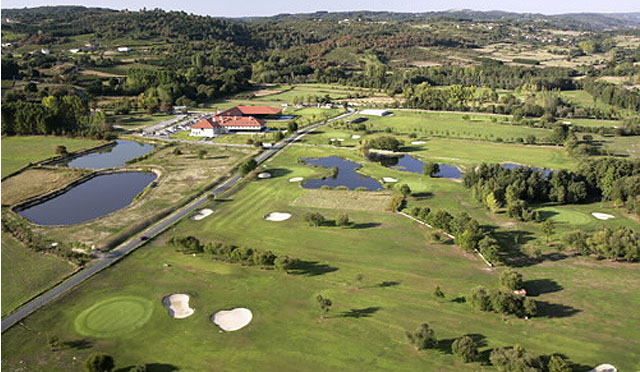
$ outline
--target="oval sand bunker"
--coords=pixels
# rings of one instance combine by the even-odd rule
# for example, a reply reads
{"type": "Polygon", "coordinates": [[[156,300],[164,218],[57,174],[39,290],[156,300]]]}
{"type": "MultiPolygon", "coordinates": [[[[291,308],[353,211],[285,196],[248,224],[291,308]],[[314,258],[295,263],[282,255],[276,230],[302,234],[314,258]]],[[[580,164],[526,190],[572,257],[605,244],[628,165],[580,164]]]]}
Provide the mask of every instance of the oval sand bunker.
{"type": "Polygon", "coordinates": [[[595,212],[592,213],[592,216],[600,220],[606,220],[615,218],[616,217],[610,214],[595,212]]]}
{"type": "Polygon", "coordinates": [[[212,322],[219,326],[223,330],[228,332],[232,331],[236,331],[247,326],[251,322],[252,318],[252,313],[249,309],[245,308],[237,308],[230,310],[223,310],[216,313],[211,318],[212,322]]]}
{"type": "Polygon", "coordinates": [[[412,141],[411,144],[416,145],[421,145],[426,144],[426,141],[412,141]]]}
{"type": "Polygon", "coordinates": [[[180,319],[186,318],[193,314],[195,310],[189,307],[189,301],[190,297],[185,294],[173,294],[164,298],[163,302],[165,306],[169,310],[170,314],[173,318],[180,319]]]}
{"type": "Polygon", "coordinates": [[[272,212],[265,216],[265,220],[278,222],[288,220],[291,216],[291,214],[287,213],[277,212],[272,212]]]}
{"type": "Polygon", "coordinates": [[[266,179],[271,178],[272,175],[268,172],[261,172],[263,173],[259,173],[257,177],[260,179],[266,179]]]}
{"type": "Polygon", "coordinates": [[[304,178],[302,177],[294,177],[289,179],[289,182],[299,182],[303,181],[304,178]]]}

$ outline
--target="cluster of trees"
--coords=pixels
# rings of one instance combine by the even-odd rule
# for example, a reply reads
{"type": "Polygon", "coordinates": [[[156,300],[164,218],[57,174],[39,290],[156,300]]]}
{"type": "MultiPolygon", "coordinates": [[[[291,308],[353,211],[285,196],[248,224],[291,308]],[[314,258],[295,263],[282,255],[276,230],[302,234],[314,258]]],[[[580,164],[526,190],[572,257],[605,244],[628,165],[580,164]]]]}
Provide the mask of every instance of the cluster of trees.
{"type": "Polygon", "coordinates": [[[594,191],[589,186],[588,181],[583,175],[564,170],[553,171],[549,177],[544,170],[527,167],[517,167],[513,169],[509,169],[498,164],[483,164],[466,172],[463,177],[463,182],[466,187],[471,189],[475,199],[484,204],[489,208],[495,211],[506,205],[507,213],[514,218],[526,221],[534,220],[540,222],[542,217],[528,207],[528,203],[554,201],[562,204],[569,203],[579,203],[587,200],[590,196],[594,196],[594,191]]]}
{"type": "Polygon", "coordinates": [[[87,101],[75,95],[66,95],[60,96],[52,95],[43,98],[41,102],[31,102],[6,100],[2,105],[2,132],[6,135],[75,135],[103,139],[112,137],[111,126],[106,123],[106,115],[102,112],[91,113],[87,101]]]}
{"type": "Polygon", "coordinates": [[[403,144],[403,142],[392,136],[381,136],[366,140],[361,143],[361,149],[367,150],[370,149],[374,149],[390,151],[397,152],[403,144]]]}
{"type": "Polygon", "coordinates": [[[586,256],[591,256],[602,257],[614,260],[622,260],[630,262],[634,262],[640,260],[640,234],[629,228],[625,227],[621,227],[616,229],[604,228],[592,233],[588,233],[580,230],[572,232],[566,235],[563,240],[567,247],[573,249],[586,256]]]}
{"type": "MultiPolygon", "coordinates": [[[[310,226],[316,227],[326,225],[328,220],[321,214],[316,212],[306,212],[303,217],[304,221],[310,226]]],[[[352,223],[347,213],[342,213],[335,219],[335,226],[349,227],[352,223]]]]}
{"type": "Polygon", "coordinates": [[[205,245],[201,243],[198,239],[192,236],[174,236],[167,241],[175,250],[187,254],[198,254],[203,253],[215,259],[251,266],[257,266],[265,268],[273,268],[287,272],[301,268],[302,262],[298,259],[287,256],[278,256],[269,250],[263,251],[247,247],[241,247],[234,245],[221,242],[210,242],[205,245]]]}
{"type": "Polygon", "coordinates": [[[428,207],[413,207],[410,211],[411,215],[417,219],[425,222],[434,227],[442,230],[454,236],[457,244],[462,248],[469,252],[478,251],[489,261],[495,264],[500,263],[500,246],[497,240],[491,235],[490,231],[482,228],[477,220],[473,219],[467,212],[463,212],[453,215],[444,210],[432,210],[428,207]]]}
{"type": "Polygon", "coordinates": [[[596,100],[621,108],[631,110],[636,112],[640,112],[640,93],[616,85],[587,78],[583,82],[583,89],[590,93],[596,100]]]}
{"type": "Polygon", "coordinates": [[[630,212],[640,214],[640,161],[614,158],[603,158],[581,163],[578,169],[578,173],[584,177],[588,190],[604,199],[613,201],[620,205],[626,206],[630,212]]]}
{"type": "Polygon", "coordinates": [[[476,309],[483,311],[491,311],[502,314],[509,315],[514,315],[518,317],[532,317],[538,314],[538,305],[536,301],[528,297],[523,297],[513,292],[522,289],[523,282],[521,274],[513,270],[509,269],[501,273],[500,278],[500,283],[503,288],[487,290],[484,286],[479,286],[472,289],[470,296],[470,304],[476,309]]]}

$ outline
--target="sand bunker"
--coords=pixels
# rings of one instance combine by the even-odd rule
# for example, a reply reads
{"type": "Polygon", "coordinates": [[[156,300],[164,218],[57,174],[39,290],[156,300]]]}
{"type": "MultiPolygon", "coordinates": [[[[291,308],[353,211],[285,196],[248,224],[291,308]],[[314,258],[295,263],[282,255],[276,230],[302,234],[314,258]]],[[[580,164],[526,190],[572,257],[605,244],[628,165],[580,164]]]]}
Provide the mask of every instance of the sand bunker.
{"type": "Polygon", "coordinates": [[[616,217],[610,214],[595,212],[591,213],[591,215],[600,220],[606,220],[615,218],[616,217]]]}
{"type": "Polygon", "coordinates": [[[245,308],[236,308],[231,310],[226,310],[220,311],[213,315],[211,319],[213,323],[217,325],[223,330],[228,332],[232,331],[236,331],[246,326],[251,322],[252,318],[252,313],[249,309],[245,308]]]}
{"type": "Polygon", "coordinates": [[[414,145],[419,145],[426,144],[426,141],[414,141],[410,143],[414,145]]]}
{"type": "Polygon", "coordinates": [[[613,365],[607,364],[602,364],[591,370],[590,372],[617,372],[617,370],[613,365]]]}
{"type": "Polygon", "coordinates": [[[213,210],[207,208],[199,211],[196,215],[191,218],[194,220],[201,220],[210,215],[213,213],[213,210]]]}
{"type": "Polygon", "coordinates": [[[302,177],[294,177],[289,179],[289,182],[299,182],[303,181],[304,178],[302,177]]]}
{"type": "Polygon", "coordinates": [[[257,177],[261,179],[266,179],[271,178],[271,174],[268,172],[261,172],[263,173],[259,173],[257,177]]]}
{"type": "Polygon", "coordinates": [[[193,314],[195,310],[189,307],[189,301],[190,297],[185,294],[173,294],[164,298],[163,302],[165,306],[169,310],[170,314],[173,318],[180,319],[186,318],[193,314]]]}
{"type": "Polygon", "coordinates": [[[360,139],[361,137],[361,135],[352,135],[351,138],[354,139],[360,139]]]}
{"type": "Polygon", "coordinates": [[[288,213],[276,212],[271,212],[271,213],[264,217],[265,220],[278,222],[288,220],[291,216],[292,215],[288,213]]]}
{"type": "Polygon", "coordinates": [[[394,178],[390,177],[383,177],[382,179],[384,182],[391,183],[397,182],[398,180],[394,178]]]}

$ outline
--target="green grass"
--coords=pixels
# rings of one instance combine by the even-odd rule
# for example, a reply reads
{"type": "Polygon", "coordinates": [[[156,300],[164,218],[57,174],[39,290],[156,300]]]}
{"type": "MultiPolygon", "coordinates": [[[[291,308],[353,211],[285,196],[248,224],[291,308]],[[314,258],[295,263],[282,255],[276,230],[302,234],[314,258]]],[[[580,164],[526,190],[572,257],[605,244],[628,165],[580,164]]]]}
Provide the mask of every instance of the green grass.
{"type": "Polygon", "coordinates": [[[203,139],[206,137],[192,136],[190,134],[190,130],[185,130],[187,131],[182,131],[175,133],[171,134],[170,138],[174,138],[183,140],[194,141],[198,141],[203,139]]]}
{"type": "MultiPolygon", "coordinates": [[[[118,368],[142,362],[166,364],[182,370],[266,370],[349,370],[440,371],[491,370],[477,363],[463,365],[445,349],[416,352],[407,342],[404,332],[428,321],[444,345],[464,334],[476,334],[483,338],[481,350],[486,353],[492,348],[520,344],[536,355],[560,352],[587,368],[609,361],[621,370],[637,370],[640,366],[635,355],[640,346],[639,315],[629,310],[640,306],[635,290],[640,284],[636,266],[576,257],[527,265],[518,269],[531,284],[544,289],[537,297],[548,315],[526,320],[475,311],[466,303],[451,300],[467,296],[473,286],[496,287],[500,269],[490,270],[474,256],[466,254],[454,246],[429,243],[429,229],[390,212],[350,209],[346,199],[340,209],[303,207],[294,202],[308,192],[287,179],[298,176],[310,178],[322,171],[297,162],[299,157],[337,155],[364,163],[362,173],[374,176],[399,174],[417,192],[431,192],[432,196],[411,198],[410,203],[424,203],[433,207],[464,208],[485,223],[500,226],[510,220],[501,215],[492,215],[474,204],[467,190],[458,182],[426,178],[393,170],[359,159],[354,151],[292,146],[277,156],[265,168],[279,170],[272,179],[250,182],[236,194],[210,204],[215,213],[201,221],[185,220],[145,246],[25,321],[25,327],[14,327],[3,334],[2,364],[6,368],[81,371],[83,359],[96,350],[114,355],[118,368]],[[67,349],[52,354],[46,346],[46,334],[54,333],[64,341],[85,337],[73,327],[77,318],[99,303],[117,296],[136,296],[150,301],[153,310],[147,323],[125,334],[104,338],[92,338],[88,349],[67,349]],[[297,275],[214,261],[207,257],[184,255],[166,245],[166,239],[175,235],[193,235],[205,242],[217,240],[287,255],[316,263],[310,273],[297,275]],[[238,332],[222,333],[209,319],[218,310],[243,306],[252,310],[254,317],[250,325],[238,332]],[[183,320],[172,319],[161,302],[167,293],[190,293],[195,314],[183,320]],[[360,228],[307,227],[301,216],[308,211],[320,212],[331,220],[344,211],[360,228]],[[319,293],[330,298],[334,304],[327,319],[322,319],[314,297],[319,293]],[[292,219],[282,222],[264,221],[263,216],[274,211],[293,213],[292,219]],[[437,284],[445,291],[446,300],[438,300],[431,294],[437,284]],[[355,280],[357,274],[365,276],[361,284],[355,280]]],[[[523,230],[535,244],[542,244],[534,224],[516,223],[513,228],[523,230]]],[[[339,198],[350,198],[350,193],[338,192],[339,198]]]]}
{"type": "Polygon", "coordinates": [[[160,114],[156,114],[150,115],[146,113],[142,112],[133,112],[135,113],[124,115],[114,115],[110,118],[113,120],[114,124],[122,126],[127,129],[138,129],[157,124],[161,122],[175,117],[175,115],[160,114]]]}
{"type": "Polygon", "coordinates": [[[36,252],[30,250],[14,239],[8,233],[2,232],[2,247],[1,251],[2,257],[2,311],[3,315],[12,311],[20,305],[65,277],[74,270],[73,265],[55,256],[36,252]]]}
{"type": "Polygon", "coordinates": [[[93,140],[74,138],[47,136],[15,136],[13,137],[2,137],[1,143],[2,147],[2,175],[3,177],[33,162],[41,161],[56,156],[55,150],[58,145],[66,146],[68,152],[77,151],[94,147],[101,144],[103,142],[93,140]]]}
{"type": "Polygon", "coordinates": [[[93,337],[111,337],[125,335],[143,326],[151,317],[153,310],[152,302],[142,297],[126,296],[117,296],[100,301],[85,310],[76,318],[74,323],[77,332],[83,335],[93,337]]]}
{"type": "Polygon", "coordinates": [[[587,92],[583,90],[577,90],[573,91],[564,91],[560,92],[561,97],[562,97],[571,103],[579,106],[596,108],[608,112],[618,112],[624,115],[622,116],[638,115],[631,110],[620,109],[608,104],[595,100],[592,95],[587,92]]]}

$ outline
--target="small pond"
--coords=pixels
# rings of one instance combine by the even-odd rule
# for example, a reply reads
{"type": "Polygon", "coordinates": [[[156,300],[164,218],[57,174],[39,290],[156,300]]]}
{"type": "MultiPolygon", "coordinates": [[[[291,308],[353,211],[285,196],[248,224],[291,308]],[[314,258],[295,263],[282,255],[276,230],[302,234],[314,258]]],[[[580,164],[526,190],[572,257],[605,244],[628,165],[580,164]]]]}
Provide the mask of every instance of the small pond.
{"type": "MultiPolygon", "coordinates": [[[[423,174],[424,167],[426,163],[409,155],[406,154],[401,156],[378,156],[374,159],[378,161],[384,166],[401,171],[423,174]]],[[[440,171],[434,175],[435,177],[444,178],[449,178],[458,179],[462,178],[462,173],[458,167],[445,164],[439,164],[440,171]]]]}
{"type": "Polygon", "coordinates": [[[330,157],[316,158],[305,158],[301,159],[307,164],[329,168],[337,168],[336,175],[320,179],[311,179],[303,183],[302,186],[309,189],[318,189],[324,186],[328,186],[334,188],[345,185],[348,189],[353,190],[360,188],[365,188],[370,191],[378,191],[383,189],[383,185],[375,179],[358,173],[355,171],[362,166],[357,163],[334,156],[330,157]]]}
{"type": "Polygon", "coordinates": [[[512,163],[505,163],[500,165],[504,168],[512,169],[511,170],[519,168],[530,168],[535,170],[542,171],[544,172],[545,176],[549,177],[553,172],[553,170],[552,169],[542,168],[531,167],[523,165],[512,163]]]}
{"type": "Polygon", "coordinates": [[[116,140],[116,144],[112,146],[72,159],[67,162],[61,163],[61,165],[73,168],[98,169],[118,167],[125,165],[127,161],[149,153],[154,149],[154,145],[127,140],[116,140]]]}
{"type": "Polygon", "coordinates": [[[67,191],[52,198],[17,212],[22,216],[40,225],[68,225],[77,224],[103,216],[123,208],[132,203],[135,197],[145,189],[157,177],[155,173],[147,172],[124,172],[99,175],[73,187],[67,191]]]}

